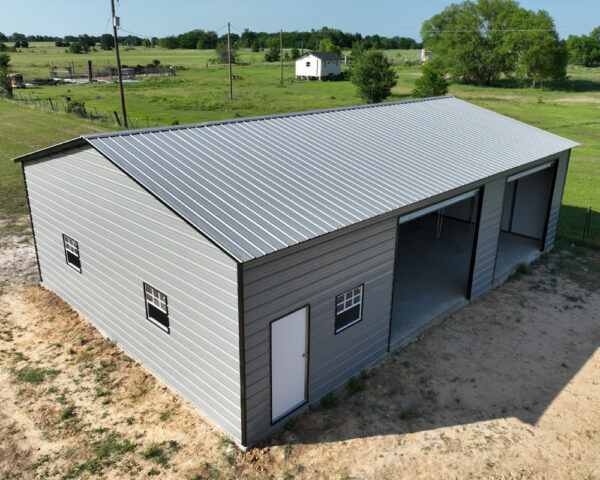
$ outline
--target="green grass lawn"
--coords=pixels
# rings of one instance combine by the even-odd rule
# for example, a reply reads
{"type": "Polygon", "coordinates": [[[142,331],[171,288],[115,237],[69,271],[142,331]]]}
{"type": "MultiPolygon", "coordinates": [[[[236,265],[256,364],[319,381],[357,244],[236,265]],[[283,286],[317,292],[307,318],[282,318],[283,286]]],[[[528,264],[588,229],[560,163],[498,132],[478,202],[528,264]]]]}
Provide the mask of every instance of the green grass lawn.
{"type": "Polygon", "coordinates": [[[57,114],[13,104],[0,99],[0,219],[7,219],[9,223],[14,221],[20,216],[27,213],[27,204],[21,169],[21,165],[13,163],[11,159],[15,157],[74,137],[82,134],[100,131],[100,127],[89,122],[83,122],[71,116],[57,114]]]}
{"type": "MultiPolygon", "coordinates": [[[[348,81],[326,82],[294,80],[294,65],[288,62],[284,68],[284,87],[279,87],[279,65],[260,63],[234,67],[234,73],[244,78],[234,81],[234,102],[228,100],[227,68],[223,66],[202,67],[212,51],[145,49],[139,48],[124,52],[124,62],[139,63],[146,64],[158,57],[163,64],[185,65],[187,69],[179,71],[177,77],[153,77],[137,83],[127,83],[125,87],[128,115],[133,126],[167,125],[177,121],[181,124],[213,120],[353,105],[362,103],[353,85],[348,81]]],[[[560,235],[571,240],[580,239],[586,207],[600,211],[600,69],[569,69],[569,80],[552,89],[489,88],[452,84],[450,90],[452,95],[579,142],[581,146],[573,150],[564,197],[565,207],[561,212],[560,235]]],[[[20,169],[8,163],[9,158],[101,127],[65,115],[42,111],[2,102],[0,106],[0,169],[2,192],[1,206],[7,213],[24,211],[20,169]]],[[[88,109],[111,112],[120,108],[117,84],[96,83],[91,85],[65,85],[24,90],[29,95],[57,99],[67,96],[74,100],[84,101],[88,109]]],[[[36,69],[54,59],[80,58],[83,66],[88,56],[67,54],[51,45],[38,46],[26,53],[11,54],[16,70],[36,69]]],[[[420,74],[419,67],[397,67],[398,82],[389,100],[410,99],[414,81],[420,74]]],[[[600,246],[600,214],[596,214],[592,226],[591,245],[600,246]]],[[[110,52],[94,52],[91,56],[105,62],[114,54],[110,52]]],[[[398,58],[416,51],[388,51],[388,55],[398,58]]],[[[259,62],[263,54],[244,52],[259,62]]]]}

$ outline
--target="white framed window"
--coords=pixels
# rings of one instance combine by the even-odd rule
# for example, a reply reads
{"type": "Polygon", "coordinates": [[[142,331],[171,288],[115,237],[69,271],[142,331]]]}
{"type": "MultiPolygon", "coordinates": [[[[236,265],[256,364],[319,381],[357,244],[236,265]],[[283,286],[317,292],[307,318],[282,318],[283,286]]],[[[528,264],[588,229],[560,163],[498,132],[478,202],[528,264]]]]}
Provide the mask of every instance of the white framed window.
{"type": "Polygon", "coordinates": [[[335,334],[358,322],[362,319],[362,309],[364,285],[360,285],[335,297],[335,334]]]}
{"type": "Polygon", "coordinates": [[[306,62],[306,67],[310,67],[311,62],[309,61],[306,62]]]}
{"type": "Polygon", "coordinates": [[[63,240],[66,263],[81,273],[81,262],[79,250],[79,246],[78,242],[67,235],[63,234],[63,240]]]}
{"type": "Polygon", "coordinates": [[[146,309],[146,318],[167,332],[170,332],[170,326],[168,308],[167,296],[158,290],[144,282],[144,294],[146,309]]]}

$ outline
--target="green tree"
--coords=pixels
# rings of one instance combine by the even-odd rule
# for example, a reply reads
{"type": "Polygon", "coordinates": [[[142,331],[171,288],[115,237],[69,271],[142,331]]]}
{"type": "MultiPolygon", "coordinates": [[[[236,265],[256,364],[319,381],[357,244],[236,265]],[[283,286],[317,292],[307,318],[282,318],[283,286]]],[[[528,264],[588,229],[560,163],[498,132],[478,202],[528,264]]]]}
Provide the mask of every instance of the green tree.
{"type": "Polygon", "coordinates": [[[351,82],[357,86],[359,96],[370,103],[377,103],[387,98],[391,93],[392,87],[396,85],[396,74],[390,61],[381,51],[371,50],[362,54],[354,63],[351,68],[351,82]]]}
{"type": "Polygon", "coordinates": [[[517,23],[517,31],[507,33],[504,38],[505,48],[515,53],[517,58],[514,67],[514,73],[532,87],[547,80],[559,80],[565,78],[568,59],[567,49],[560,41],[552,18],[547,12],[542,10],[535,12],[521,9],[517,23]]]}
{"type": "Polygon", "coordinates": [[[109,50],[113,49],[114,45],[114,39],[113,35],[109,34],[103,34],[100,38],[100,48],[103,50],[109,50]]]}
{"type": "Polygon", "coordinates": [[[413,90],[413,97],[418,98],[422,98],[447,95],[449,84],[445,77],[445,73],[441,67],[440,62],[432,61],[427,61],[422,67],[422,76],[415,81],[415,86],[413,90]]]}
{"type": "MultiPolygon", "coordinates": [[[[227,44],[226,42],[219,42],[216,47],[216,51],[218,63],[225,64],[229,63],[229,58],[227,44]]],[[[231,62],[236,64],[237,58],[237,49],[235,45],[231,49],[231,62]]]]}
{"type": "Polygon", "coordinates": [[[600,26],[593,31],[591,35],[584,35],[578,36],[570,35],[567,40],[567,48],[570,60],[574,64],[590,67],[600,62],[600,26]]]}
{"type": "Polygon", "coordinates": [[[258,52],[259,50],[259,44],[256,40],[251,43],[251,51],[254,52],[258,52]]]}
{"type": "Polygon", "coordinates": [[[79,54],[83,52],[83,49],[81,45],[77,42],[74,42],[70,44],[69,49],[69,53],[79,54]]]}
{"type": "Polygon", "coordinates": [[[511,0],[479,0],[475,2],[468,0],[458,4],[452,4],[439,13],[423,23],[421,34],[425,48],[431,51],[442,60],[445,69],[454,77],[466,83],[476,83],[482,85],[487,85],[499,78],[502,73],[512,72],[516,59],[516,54],[505,47],[503,40],[504,30],[514,28],[518,16],[519,4],[511,0]]]}
{"type": "Polygon", "coordinates": [[[7,95],[12,97],[12,86],[11,81],[9,77],[10,71],[10,56],[7,54],[0,54],[0,88],[6,91],[7,95]]]}
{"type": "Polygon", "coordinates": [[[279,61],[280,57],[280,52],[278,47],[273,46],[265,53],[265,57],[264,57],[267,62],[274,62],[279,61]]]}
{"type": "Polygon", "coordinates": [[[146,39],[148,38],[142,40],[142,44],[144,47],[145,48],[149,48],[151,47],[151,43],[150,39],[146,39]]]}
{"type": "Polygon", "coordinates": [[[352,49],[348,58],[348,63],[350,66],[354,64],[358,59],[366,50],[363,43],[359,42],[355,42],[352,46],[352,49]]]}
{"type": "Polygon", "coordinates": [[[290,55],[293,60],[297,59],[300,55],[300,51],[295,47],[293,47],[290,52],[290,55]]]}
{"type": "Polygon", "coordinates": [[[322,39],[319,44],[319,51],[325,52],[329,52],[337,54],[339,56],[341,56],[341,48],[335,45],[334,44],[331,38],[327,37],[327,38],[322,39]]]}

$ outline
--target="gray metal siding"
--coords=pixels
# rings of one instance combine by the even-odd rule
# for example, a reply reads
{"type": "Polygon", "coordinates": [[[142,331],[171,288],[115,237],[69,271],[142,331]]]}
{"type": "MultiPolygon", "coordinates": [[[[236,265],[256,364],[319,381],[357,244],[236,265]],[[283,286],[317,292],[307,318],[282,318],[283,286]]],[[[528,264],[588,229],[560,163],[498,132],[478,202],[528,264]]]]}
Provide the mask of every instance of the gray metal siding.
{"type": "Polygon", "coordinates": [[[505,186],[505,178],[501,178],[488,183],[484,186],[479,229],[475,251],[471,291],[471,298],[474,298],[492,287],[499,235],[505,186]]]}
{"type": "Polygon", "coordinates": [[[241,417],[237,264],[92,148],[84,147],[25,164],[32,213],[41,269],[45,286],[63,298],[89,320],[237,440],[241,442],[241,417]],[[167,295],[171,328],[170,335],[146,319],[142,282],[146,282],[167,295]],[[66,264],[62,238],[63,233],[79,242],[82,274],[66,264]]]}
{"type": "Polygon", "coordinates": [[[514,196],[515,183],[514,181],[506,183],[503,206],[501,225],[501,229],[504,231],[508,231],[510,228],[511,219],[514,196]]]}
{"type": "Polygon", "coordinates": [[[570,152],[571,151],[562,153],[559,159],[556,174],[556,178],[552,196],[545,240],[544,245],[544,249],[547,250],[553,247],[556,237],[560,211],[568,167],[570,152]]]}
{"type": "Polygon", "coordinates": [[[314,401],[346,380],[351,376],[387,353],[393,278],[397,218],[393,217],[338,236],[314,240],[305,248],[279,254],[275,258],[258,260],[244,265],[244,302],[246,357],[246,388],[248,443],[253,443],[271,428],[270,406],[269,323],[309,303],[310,311],[309,401],[314,401]],[[335,296],[364,283],[363,312],[361,321],[336,335],[334,326],[335,314],[335,296]]]}

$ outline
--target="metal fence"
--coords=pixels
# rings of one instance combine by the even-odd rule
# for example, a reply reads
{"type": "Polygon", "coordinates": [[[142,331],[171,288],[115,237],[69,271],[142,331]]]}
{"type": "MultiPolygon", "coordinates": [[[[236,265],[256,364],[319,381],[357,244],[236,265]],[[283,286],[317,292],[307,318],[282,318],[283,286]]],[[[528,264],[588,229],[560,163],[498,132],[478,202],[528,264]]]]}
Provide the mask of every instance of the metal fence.
{"type": "MultiPolygon", "coordinates": [[[[99,111],[95,108],[87,108],[82,102],[70,101],[64,101],[48,98],[41,98],[18,92],[13,92],[12,95],[6,92],[0,91],[0,98],[4,98],[18,104],[22,104],[38,108],[67,114],[117,128],[122,126],[122,119],[117,111],[110,112],[104,111],[99,111]]],[[[148,117],[141,119],[127,115],[128,128],[146,128],[159,126],[156,122],[150,121],[148,117]]]]}

